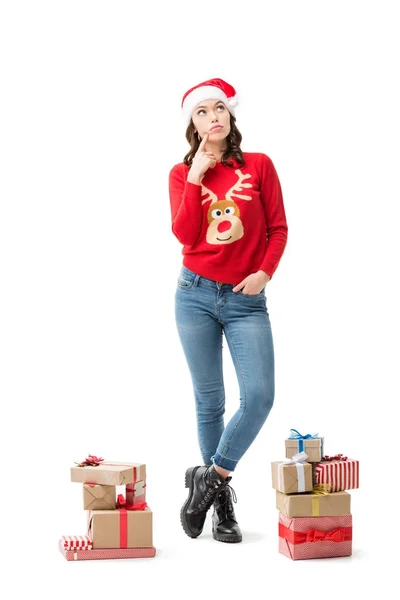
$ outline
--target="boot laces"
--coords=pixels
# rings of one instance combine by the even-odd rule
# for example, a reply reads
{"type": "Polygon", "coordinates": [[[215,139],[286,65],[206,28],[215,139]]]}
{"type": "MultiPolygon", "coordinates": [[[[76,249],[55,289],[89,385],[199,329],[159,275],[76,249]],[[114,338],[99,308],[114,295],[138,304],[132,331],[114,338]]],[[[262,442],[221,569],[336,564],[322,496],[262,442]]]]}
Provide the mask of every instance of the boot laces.
{"type": "Polygon", "coordinates": [[[233,504],[232,503],[232,498],[234,503],[237,503],[237,497],[234,489],[228,484],[226,484],[223,489],[222,488],[218,494],[218,502],[219,506],[222,510],[225,517],[230,519],[236,521],[233,504]]]}
{"type": "MultiPolygon", "coordinates": [[[[210,508],[214,501],[218,493],[223,489],[227,487],[230,487],[227,481],[223,481],[219,483],[215,483],[209,488],[200,502],[197,507],[196,512],[201,512],[210,508]]],[[[233,511],[233,506],[232,509],[233,511]]]]}

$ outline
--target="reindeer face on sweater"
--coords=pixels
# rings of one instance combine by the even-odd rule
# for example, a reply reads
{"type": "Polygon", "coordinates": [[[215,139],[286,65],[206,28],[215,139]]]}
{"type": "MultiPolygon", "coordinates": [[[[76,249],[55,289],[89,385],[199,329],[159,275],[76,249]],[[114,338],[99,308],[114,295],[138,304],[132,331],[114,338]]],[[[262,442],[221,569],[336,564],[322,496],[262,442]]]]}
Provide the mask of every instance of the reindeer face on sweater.
{"type": "Polygon", "coordinates": [[[244,234],[243,224],[240,218],[240,210],[238,204],[232,199],[233,195],[242,200],[251,200],[251,197],[240,193],[243,189],[252,187],[252,183],[242,183],[252,175],[248,174],[244,174],[237,168],[235,172],[238,178],[238,182],[230,189],[226,192],[226,199],[218,200],[218,196],[202,184],[203,194],[207,193],[208,197],[204,200],[202,200],[202,204],[211,200],[207,215],[208,223],[209,223],[206,235],[207,242],[211,244],[230,244],[242,238],[244,234]]]}

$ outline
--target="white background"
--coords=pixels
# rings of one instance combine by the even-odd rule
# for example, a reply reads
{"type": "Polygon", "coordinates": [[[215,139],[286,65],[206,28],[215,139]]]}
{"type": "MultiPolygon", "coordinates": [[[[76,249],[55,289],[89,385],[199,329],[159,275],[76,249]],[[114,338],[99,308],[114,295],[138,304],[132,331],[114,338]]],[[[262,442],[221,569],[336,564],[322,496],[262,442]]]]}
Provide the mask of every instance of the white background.
{"type": "MultiPolygon", "coordinates": [[[[291,596],[295,593],[321,594],[326,598],[387,589],[394,574],[389,568],[396,542],[390,531],[398,513],[398,461],[394,461],[396,422],[392,413],[398,401],[398,249],[399,158],[398,23],[394,16],[396,1],[191,2],[15,1],[2,2],[0,15],[1,93],[1,216],[0,223],[2,463],[1,549],[9,563],[10,599],[34,594],[43,598],[131,596],[141,598],[164,594],[174,598],[291,596]],[[184,469],[199,462],[191,381],[175,329],[174,296],[182,248],[171,232],[167,173],[188,151],[179,105],[185,90],[210,77],[221,77],[236,87],[240,101],[236,114],[244,151],[264,152],[271,157],[281,180],[289,229],[288,246],[266,292],[276,353],[276,401],[266,425],[237,468],[231,483],[239,496],[236,511],[244,536],[243,544],[227,545],[212,540],[210,518],[197,541],[184,536],[178,513],[185,498],[184,469]],[[361,488],[352,492],[353,558],[294,562],[277,553],[277,514],[269,462],[284,458],[284,440],[291,428],[324,435],[327,454],[342,453],[361,460],[361,488]],[[154,513],[155,559],[67,563],[57,550],[60,535],[85,533],[80,484],[70,483],[69,467],[89,454],[147,464],[147,500],[154,513]]],[[[226,417],[238,408],[238,385],[228,350],[225,346],[226,417]]]]}

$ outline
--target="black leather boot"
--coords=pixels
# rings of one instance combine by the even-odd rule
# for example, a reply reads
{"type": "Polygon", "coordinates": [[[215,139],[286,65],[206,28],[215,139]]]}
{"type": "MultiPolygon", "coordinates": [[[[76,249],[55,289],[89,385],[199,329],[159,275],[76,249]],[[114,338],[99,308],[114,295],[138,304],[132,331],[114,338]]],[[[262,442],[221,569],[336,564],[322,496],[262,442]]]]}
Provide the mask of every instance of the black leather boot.
{"type": "Polygon", "coordinates": [[[187,499],[181,510],[181,521],[184,531],[189,537],[196,538],[201,534],[205,521],[207,512],[213,503],[218,492],[230,482],[231,476],[225,479],[217,473],[213,465],[209,466],[198,466],[187,469],[185,477],[185,486],[189,488],[189,494],[187,499]]]}
{"type": "MultiPolygon", "coordinates": [[[[214,511],[212,517],[212,526],[213,538],[218,541],[232,543],[242,542],[242,536],[241,531],[236,519],[233,506],[231,490],[230,486],[224,486],[217,494],[214,504],[214,511]]],[[[236,503],[236,495],[232,489],[234,500],[236,503]]]]}

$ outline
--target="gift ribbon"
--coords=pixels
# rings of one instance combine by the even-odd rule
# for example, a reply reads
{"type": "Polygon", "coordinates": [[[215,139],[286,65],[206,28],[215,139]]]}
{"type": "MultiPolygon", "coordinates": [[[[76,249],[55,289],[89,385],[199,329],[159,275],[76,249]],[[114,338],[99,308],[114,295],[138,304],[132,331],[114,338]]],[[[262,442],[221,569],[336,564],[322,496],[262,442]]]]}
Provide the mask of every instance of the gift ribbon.
{"type": "Polygon", "coordinates": [[[128,548],[128,510],[144,510],[147,506],[147,502],[139,502],[135,504],[127,504],[125,498],[123,494],[119,494],[117,498],[117,509],[120,514],[120,548],[128,548]]]}
{"type": "Polygon", "coordinates": [[[305,478],[304,465],[307,461],[307,454],[303,451],[290,458],[284,459],[278,466],[278,485],[279,491],[283,491],[283,467],[286,465],[295,465],[297,471],[298,489],[298,493],[305,492],[305,478]]]}
{"type": "Polygon", "coordinates": [[[312,497],[312,516],[320,516],[319,505],[320,496],[328,495],[330,490],[330,484],[316,484],[313,486],[312,497]]]}
{"type": "Polygon", "coordinates": [[[339,543],[352,540],[352,527],[342,527],[325,532],[315,529],[310,529],[305,532],[297,532],[290,529],[280,522],[279,525],[279,536],[289,542],[290,544],[311,543],[323,541],[330,541],[339,543]]]}
{"type": "Polygon", "coordinates": [[[90,466],[99,466],[99,464],[105,459],[98,457],[89,454],[87,458],[85,460],[80,463],[75,462],[75,464],[79,466],[79,467],[90,466]]]}
{"type": "Polygon", "coordinates": [[[290,430],[290,435],[288,439],[292,439],[297,440],[298,444],[298,452],[300,452],[304,451],[304,440],[311,439],[319,439],[319,437],[318,433],[310,434],[309,433],[304,435],[300,434],[297,430],[293,429],[290,430]]]}
{"type": "Polygon", "coordinates": [[[347,461],[348,459],[348,457],[347,456],[343,456],[343,454],[336,454],[338,455],[330,456],[325,456],[321,459],[324,461],[329,461],[340,460],[347,461]]]}

